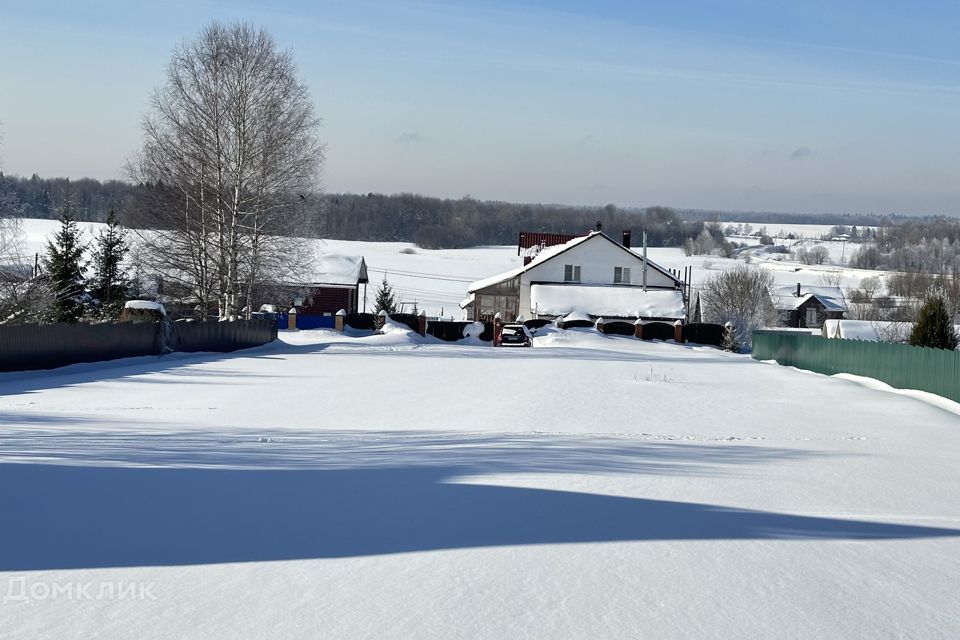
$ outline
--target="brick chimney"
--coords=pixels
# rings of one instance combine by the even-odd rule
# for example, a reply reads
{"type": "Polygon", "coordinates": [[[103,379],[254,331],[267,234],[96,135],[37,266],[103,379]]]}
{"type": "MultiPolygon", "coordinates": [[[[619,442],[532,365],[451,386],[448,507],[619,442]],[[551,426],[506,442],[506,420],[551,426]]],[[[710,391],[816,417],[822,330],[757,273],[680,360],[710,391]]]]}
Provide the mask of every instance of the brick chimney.
{"type": "Polygon", "coordinates": [[[631,240],[632,230],[624,230],[622,237],[622,246],[630,250],[631,246],[631,240]]]}
{"type": "Polygon", "coordinates": [[[799,298],[800,296],[801,298],[801,284],[797,282],[795,296],[799,298]]]}

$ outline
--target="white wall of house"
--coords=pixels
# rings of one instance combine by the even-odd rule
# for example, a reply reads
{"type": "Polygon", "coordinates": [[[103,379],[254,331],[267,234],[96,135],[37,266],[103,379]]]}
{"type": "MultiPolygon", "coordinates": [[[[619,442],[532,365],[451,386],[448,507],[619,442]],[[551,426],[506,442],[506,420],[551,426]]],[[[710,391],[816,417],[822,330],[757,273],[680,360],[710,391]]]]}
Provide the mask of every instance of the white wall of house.
{"type": "MultiPolygon", "coordinates": [[[[614,285],[615,267],[626,267],[630,269],[630,284],[637,286],[642,285],[643,275],[643,261],[641,257],[630,252],[601,236],[597,235],[529,269],[522,274],[520,285],[520,313],[529,318],[533,317],[536,310],[531,308],[530,295],[530,286],[532,282],[542,282],[561,283],[565,282],[565,265],[578,265],[580,269],[580,284],[614,285]]],[[[647,287],[675,289],[675,280],[650,267],[647,276],[647,287]]]]}

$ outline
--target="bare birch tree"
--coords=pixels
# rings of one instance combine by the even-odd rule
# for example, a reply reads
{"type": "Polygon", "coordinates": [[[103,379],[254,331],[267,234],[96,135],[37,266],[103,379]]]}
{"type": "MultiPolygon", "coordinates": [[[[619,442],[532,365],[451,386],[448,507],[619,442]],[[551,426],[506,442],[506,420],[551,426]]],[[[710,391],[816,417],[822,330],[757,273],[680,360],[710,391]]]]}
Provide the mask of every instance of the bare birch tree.
{"type": "Polygon", "coordinates": [[[723,272],[704,282],[701,289],[704,319],[710,322],[723,324],[728,322],[733,323],[737,344],[748,346],[752,344],[752,331],[772,324],[777,320],[770,294],[770,289],[773,284],[773,277],[771,273],[762,269],[745,265],[738,265],[732,269],[723,272]]]}
{"type": "Polygon", "coordinates": [[[24,210],[23,204],[14,192],[6,189],[0,183],[0,324],[22,322],[36,319],[37,314],[43,303],[49,300],[48,292],[41,279],[36,276],[35,257],[26,253],[25,238],[20,218],[24,210]]]}
{"type": "Polygon", "coordinates": [[[146,195],[137,226],[151,229],[139,232],[144,245],[139,254],[166,279],[190,291],[203,310],[215,302],[221,319],[236,318],[245,299],[247,315],[253,308],[252,296],[265,281],[290,277],[303,253],[302,242],[295,239],[300,202],[317,191],[324,150],[318,138],[319,124],[306,86],[297,78],[297,69],[290,53],[279,51],[270,35],[250,25],[213,23],[176,49],[167,68],[166,83],[153,94],[150,113],[144,120],[144,148],[131,164],[130,173],[146,195]]]}

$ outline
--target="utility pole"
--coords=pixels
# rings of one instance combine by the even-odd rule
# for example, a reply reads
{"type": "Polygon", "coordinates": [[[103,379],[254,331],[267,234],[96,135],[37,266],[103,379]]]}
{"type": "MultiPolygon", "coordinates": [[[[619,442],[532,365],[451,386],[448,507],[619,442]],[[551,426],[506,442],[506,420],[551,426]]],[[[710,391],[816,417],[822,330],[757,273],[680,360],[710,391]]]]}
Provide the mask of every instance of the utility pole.
{"type": "Polygon", "coordinates": [[[647,233],[645,230],[642,237],[643,245],[643,260],[642,283],[642,289],[645,293],[647,290],[647,233]]]}

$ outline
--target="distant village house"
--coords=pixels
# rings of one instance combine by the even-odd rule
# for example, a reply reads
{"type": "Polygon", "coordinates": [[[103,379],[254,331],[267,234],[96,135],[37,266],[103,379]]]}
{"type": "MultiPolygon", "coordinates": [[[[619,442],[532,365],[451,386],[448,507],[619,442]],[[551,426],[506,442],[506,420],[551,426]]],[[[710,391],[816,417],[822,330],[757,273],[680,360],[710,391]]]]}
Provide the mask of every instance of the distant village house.
{"type": "Polygon", "coordinates": [[[822,328],[825,321],[843,319],[848,309],[842,290],[835,286],[811,286],[798,283],[795,287],[789,286],[777,286],[772,288],[770,292],[772,302],[778,316],[778,325],[787,327],[808,328],[822,328]]]}
{"type": "Polygon", "coordinates": [[[644,258],[630,247],[630,231],[625,231],[621,243],[599,230],[578,237],[559,234],[521,233],[517,249],[524,263],[518,268],[472,283],[468,290],[469,295],[461,304],[469,320],[491,321],[498,312],[505,322],[512,322],[522,315],[525,319],[544,318],[562,318],[574,313],[592,318],[673,321],[686,319],[686,284],[678,274],[644,258]]]}

